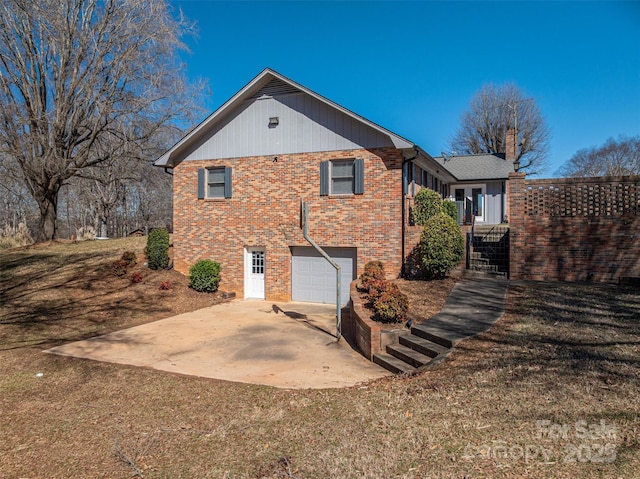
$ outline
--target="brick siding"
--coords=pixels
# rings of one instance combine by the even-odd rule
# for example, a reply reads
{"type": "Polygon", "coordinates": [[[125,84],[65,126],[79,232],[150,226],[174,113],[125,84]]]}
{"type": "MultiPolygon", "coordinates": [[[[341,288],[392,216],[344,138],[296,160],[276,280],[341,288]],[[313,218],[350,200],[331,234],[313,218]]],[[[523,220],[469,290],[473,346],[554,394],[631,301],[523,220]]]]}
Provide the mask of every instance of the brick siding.
{"type": "Polygon", "coordinates": [[[536,180],[526,180],[523,173],[512,173],[509,178],[508,185],[510,236],[510,277],[514,279],[572,281],[618,282],[622,277],[640,277],[640,177],[571,178],[536,180]]]}
{"type": "Polygon", "coordinates": [[[174,168],[174,265],[177,270],[187,275],[189,267],[199,259],[213,259],[221,264],[221,289],[244,297],[244,252],[246,247],[264,247],[266,254],[266,300],[287,301],[291,299],[291,246],[308,246],[300,228],[300,198],[304,198],[310,206],[309,233],[319,245],[326,247],[357,247],[357,275],[361,274],[365,263],[373,259],[382,261],[389,276],[398,277],[401,267],[402,153],[394,148],[380,148],[284,155],[270,156],[193,161],[184,161],[174,168]],[[364,195],[342,196],[320,196],[320,161],[360,157],[364,160],[365,190],[364,195]],[[229,199],[197,200],[197,169],[218,166],[233,167],[233,196],[229,199]]]}

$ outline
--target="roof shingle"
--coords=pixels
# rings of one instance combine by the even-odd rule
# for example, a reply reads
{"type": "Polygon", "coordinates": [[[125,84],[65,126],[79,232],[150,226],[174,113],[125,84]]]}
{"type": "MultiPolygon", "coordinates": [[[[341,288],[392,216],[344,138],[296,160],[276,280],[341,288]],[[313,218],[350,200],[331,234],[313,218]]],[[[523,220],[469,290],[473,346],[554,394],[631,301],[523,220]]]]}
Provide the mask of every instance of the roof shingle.
{"type": "Polygon", "coordinates": [[[487,180],[494,180],[507,179],[509,174],[515,171],[513,162],[505,160],[503,156],[491,154],[480,154],[476,155],[469,155],[453,156],[447,157],[447,161],[442,157],[434,157],[434,159],[460,181],[487,180]]]}

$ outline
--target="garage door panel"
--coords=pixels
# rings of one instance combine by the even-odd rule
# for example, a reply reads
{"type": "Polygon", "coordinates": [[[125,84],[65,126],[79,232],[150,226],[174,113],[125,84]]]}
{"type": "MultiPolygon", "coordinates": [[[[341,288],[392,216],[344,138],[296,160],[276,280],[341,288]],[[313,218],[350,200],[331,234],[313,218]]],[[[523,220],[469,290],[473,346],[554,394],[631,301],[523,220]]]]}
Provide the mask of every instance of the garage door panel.
{"type": "MultiPolygon", "coordinates": [[[[296,301],[330,303],[334,303],[336,299],[335,283],[336,277],[335,269],[312,247],[293,247],[292,252],[292,299],[296,301]]],[[[349,298],[349,284],[355,278],[356,264],[356,248],[326,248],[327,253],[341,268],[341,279],[342,283],[341,292],[343,305],[347,305],[349,298]]]]}

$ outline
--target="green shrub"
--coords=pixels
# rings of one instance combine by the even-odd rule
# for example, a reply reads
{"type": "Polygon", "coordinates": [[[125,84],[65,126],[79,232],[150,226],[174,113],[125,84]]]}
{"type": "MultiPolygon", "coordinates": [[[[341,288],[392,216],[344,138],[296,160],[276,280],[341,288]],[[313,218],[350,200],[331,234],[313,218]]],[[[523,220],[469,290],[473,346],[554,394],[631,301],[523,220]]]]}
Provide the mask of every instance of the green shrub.
{"type": "Polygon", "coordinates": [[[121,260],[127,263],[127,266],[131,266],[137,264],[137,258],[135,252],[131,251],[127,251],[122,254],[121,260]]]}
{"type": "Polygon", "coordinates": [[[458,209],[456,203],[452,201],[443,201],[442,204],[442,208],[444,213],[448,214],[453,219],[457,222],[458,222],[458,209]]]}
{"type": "Polygon", "coordinates": [[[189,286],[195,290],[201,292],[214,292],[218,289],[218,285],[220,281],[220,264],[210,260],[199,260],[189,269],[189,286]]]}
{"type": "Polygon", "coordinates": [[[374,319],[385,323],[400,323],[405,320],[408,310],[408,299],[406,295],[400,291],[399,287],[394,283],[388,281],[385,290],[379,293],[378,297],[373,301],[374,319]]]}
{"type": "Polygon", "coordinates": [[[426,188],[422,188],[416,195],[414,199],[413,218],[413,222],[417,225],[425,225],[428,219],[442,212],[442,205],[443,201],[440,195],[436,191],[426,188]]]}
{"type": "Polygon", "coordinates": [[[420,248],[421,263],[423,272],[429,279],[441,279],[445,277],[448,272],[457,267],[462,258],[464,249],[464,241],[461,230],[457,223],[448,215],[444,213],[440,213],[430,218],[427,222],[421,235],[420,248]]]}
{"type": "Polygon", "coordinates": [[[361,289],[364,291],[368,291],[371,283],[380,280],[385,280],[386,276],[382,262],[378,261],[370,261],[365,265],[363,274],[360,277],[361,283],[361,289]]]}
{"type": "Polygon", "coordinates": [[[159,228],[151,231],[148,237],[145,252],[148,258],[148,265],[150,269],[158,270],[167,268],[169,264],[169,259],[168,252],[170,243],[169,240],[169,234],[167,230],[163,228],[159,228]]]}

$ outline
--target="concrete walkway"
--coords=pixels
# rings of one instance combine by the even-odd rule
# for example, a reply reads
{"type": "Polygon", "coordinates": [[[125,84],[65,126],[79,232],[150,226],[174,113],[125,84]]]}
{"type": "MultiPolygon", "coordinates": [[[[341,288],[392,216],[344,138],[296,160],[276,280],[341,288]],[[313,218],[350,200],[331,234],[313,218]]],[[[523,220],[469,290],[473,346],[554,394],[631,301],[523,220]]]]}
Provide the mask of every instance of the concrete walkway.
{"type": "Polygon", "coordinates": [[[487,279],[463,280],[455,285],[440,312],[421,324],[413,325],[408,334],[399,336],[399,344],[388,345],[385,351],[374,354],[374,361],[394,373],[412,373],[437,364],[449,355],[458,342],[488,330],[503,315],[508,284],[507,280],[485,278],[487,279]]]}
{"type": "Polygon", "coordinates": [[[188,375],[296,389],[345,387],[386,376],[388,372],[364,358],[350,347],[344,339],[335,342],[335,306],[304,303],[290,303],[278,304],[262,301],[233,301],[94,338],[57,347],[46,351],[55,354],[144,367],[188,375]]]}
{"type": "Polygon", "coordinates": [[[417,326],[422,331],[428,332],[451,343],[451,347],[460,341],[486,331],[501,317],[504,312],[508,281],[501,279],[475,279],[473,280],[464,280],[456,284],[448,297],[442,310],[427,321],[417,326]]]}

